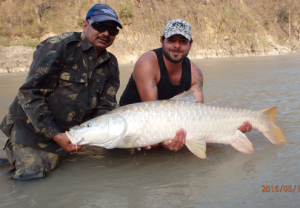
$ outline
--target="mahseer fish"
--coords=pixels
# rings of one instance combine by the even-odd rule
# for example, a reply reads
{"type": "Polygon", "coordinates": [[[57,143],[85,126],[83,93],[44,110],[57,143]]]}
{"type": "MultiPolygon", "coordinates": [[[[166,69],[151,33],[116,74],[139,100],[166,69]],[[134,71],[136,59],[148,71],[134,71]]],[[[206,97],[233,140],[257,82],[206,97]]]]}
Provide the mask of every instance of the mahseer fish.
{"type": "Polygon", "coordinates": [[[193,91],[188,91],[169,100],[155,101],[137,103],[124,106],[117,108],[106,114],[92,119],[70,129],[66,133],[73,145],[83,145],[87,144],[91,145],[100,146],[108,149],[117,148],[130,148],[143,147],[153,145],[169,139],[173,139],[176,131],[182,128],[186,131],[186,145],[190,151],[200,158],[206,158],[206,143],[213,143],[230,144],[237,150],[246,153],[250,153],[254,151],[253,145],[244,133],[238,130],[244,121],[248,121],[252,124],[252,128],[258,130],[262,133],[274,144],[280,144],[287,141],[285,136],[278,126],[274,124],[276,107],[260,111],[254,111],[242,109],[215,106],[197,103],[193,95],[193,91]]]}

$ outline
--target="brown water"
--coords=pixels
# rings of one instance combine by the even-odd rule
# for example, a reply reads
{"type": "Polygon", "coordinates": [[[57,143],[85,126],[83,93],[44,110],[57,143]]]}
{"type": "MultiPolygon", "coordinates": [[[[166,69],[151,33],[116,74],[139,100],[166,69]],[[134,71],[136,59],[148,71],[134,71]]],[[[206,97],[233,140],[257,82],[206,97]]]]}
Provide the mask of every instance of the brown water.
{"type": "MultiPolygon", "coordinates": [[[[278,107],[277,112],[276,123],[283,131],[289,141],[295,143],[281,147],[271,144],[261,133],[255,130],[247,134],[255,149],[253,154],[247,155],[236,151],[231,146],[207,144],[207,158],[203,160],[197,158],[186,149],[175,152],[163,150],[142,151],[132,155],[126,150],[119,149],[111,150],[105,150],[93,147],[84,147],[82,151],[72,155],[64,160],[61,165],[46,178],[32,181],[14,181],[10,179],[9,167],[0,166],[0,207],[128,207],[132,208],[147,207],[242,207],[299,207],[300,189],[300,175],[299,171],[300,155],[300,133],[299,129],[300,103],[300,55],[236,58],[195,60],[196,64],[200,67],[204,75],[204,83],[205,103],[222,106],[246,108],[252,110],[261,110],[274,106],[278,107]],[[275,185],[283,186],[281,192],[275,192],[275,185]],[[271,186],[269,192],[262,192],[264,187],[271,186]],[[288,193],[288,185],[292,187],[292,191],[288,193]]],[[[24,73],[0,74],[0,119],[2,119],[25,77],[24,73]]],[[[133,68],[133,64],[120,66],[121,72],[121,86],[118,98],[124,89],[133,68]]],[[[0,138],[0,146],[2,150],[6,139],[1,131],[0,138]]],[[[4,157],[5,153],[1,150],[0,157],[4,157]]]]}

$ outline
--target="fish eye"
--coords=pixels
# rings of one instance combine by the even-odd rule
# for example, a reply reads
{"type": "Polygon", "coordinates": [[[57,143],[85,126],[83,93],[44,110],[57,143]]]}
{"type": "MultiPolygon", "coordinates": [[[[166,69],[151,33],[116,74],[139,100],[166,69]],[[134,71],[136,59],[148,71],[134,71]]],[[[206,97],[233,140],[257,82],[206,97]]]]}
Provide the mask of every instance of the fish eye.
{"type": "Polygon", "coordinates": [[[89,123],[88,122],[87,127],[90,127],[92,125],[89,123]]]}

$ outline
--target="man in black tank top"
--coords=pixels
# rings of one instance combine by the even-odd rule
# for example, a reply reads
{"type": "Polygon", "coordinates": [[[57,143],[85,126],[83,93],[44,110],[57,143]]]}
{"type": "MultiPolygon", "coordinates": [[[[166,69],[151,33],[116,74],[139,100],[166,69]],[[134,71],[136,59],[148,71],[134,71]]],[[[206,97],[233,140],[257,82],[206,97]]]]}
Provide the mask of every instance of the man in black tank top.
{"type": "Polygon", "coordinates": [[[147,101],[169,99],[182,92],[192,89],[195,91],[194,96],[199,99],[198,102],[203,102],[203,95],[202,91],[203,81],[203,77],[199,68],[195,64],[191,62],[187,56],[192,45],[191,30],[191,26],[185,21],[180,19],[176,19],[168,22],[165,27],[163,35],[161,38],[161,43],[162,47],[146,53],[142,55],[135,65],[134,71],[131,76],[128,84],[120,99],[120,106],[143,101],[147,101]]]}
{"type": "MultiPolygon", "coordinates": [[[[191,61],[187,57],[193,43],[190,24],[183,20],[179,19],[174,19],[167,23],[164,29],[163,35],[161,38],[161,46],[163,47],[145,53],[139,58],[135,65],[134,70],[124,91],[120,99],[120,104],[121,106],[133,103],[157,100],[169,99],[176,95],[188,90],[194,90],[194,97],[197,98],[199,103],[203,103],[204,99],[202,90],[203,84],[203,76],[201,70],[191,61]]],[[[161,145],[168,149],[177,151],[185,145],[186,132],[182,129],[177,131],[173,140],[169,140],[161,143],[161,145]]],[[[242,125],[239,129],[243,132],[251,131],[252,125],[248,122],[242,125]]],[[[145,149],[149,149],[152,147],[148,147],[145,149]]]]}

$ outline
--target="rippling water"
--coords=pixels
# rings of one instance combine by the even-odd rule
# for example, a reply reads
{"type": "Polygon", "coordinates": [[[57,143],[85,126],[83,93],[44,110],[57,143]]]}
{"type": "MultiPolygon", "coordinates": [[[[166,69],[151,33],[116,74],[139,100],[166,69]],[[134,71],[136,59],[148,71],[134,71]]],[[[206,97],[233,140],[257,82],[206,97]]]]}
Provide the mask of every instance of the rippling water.
{"type": "MultiPolygon", "coordinates": [[[[195,60],[194,61],[204,74],[204,87],[205,103],[221,106],[246,108],[252,110],[261,110],[274,106],[278,107],[275,123],[280,127],[292,144],[281,146],[272,145],[260,132],[254,130],[246,134],[252,142],[255,150],[253,154],[247,155],[236,151],[232,147],[218,144],[207,144],[207,158],[203,160],[197,158],[185,148],[175,153],[164,149],[138,152],[132,155],[126,150],[119,149],[109,150],[92,147],[84,147],[83,150],[65,159],[57,169],[44,179],[28,181],[14,181],[10,179],[9,166],[0,165],[0,207],[165,207],[284,207],[299,207],[300,183],[299,165],[300,153],[299,146],[300,134],[299,127],[300,105],[300,55],[257,57],[195,60]],[[275,191],[275,185],[283,186],[280,193],[275,191]],[[290,184],[292,191],[287,190],[290,184]],[[267,192],[262,192],[265,187],[267,192]]],[[[0,75],[0,120],[4,116],[26,74],[22,73],[0,75]]],[[[118,99],[125,87],[133,68],[133,64],[120,66],[121,74],[121,86],[118,99]]],[[[1,131],[0,138],[0,146],[2,150],[6,139],[1,131]]],[[[0,157],[5,157],[4,151],[0,150],[0,157]]]]}

